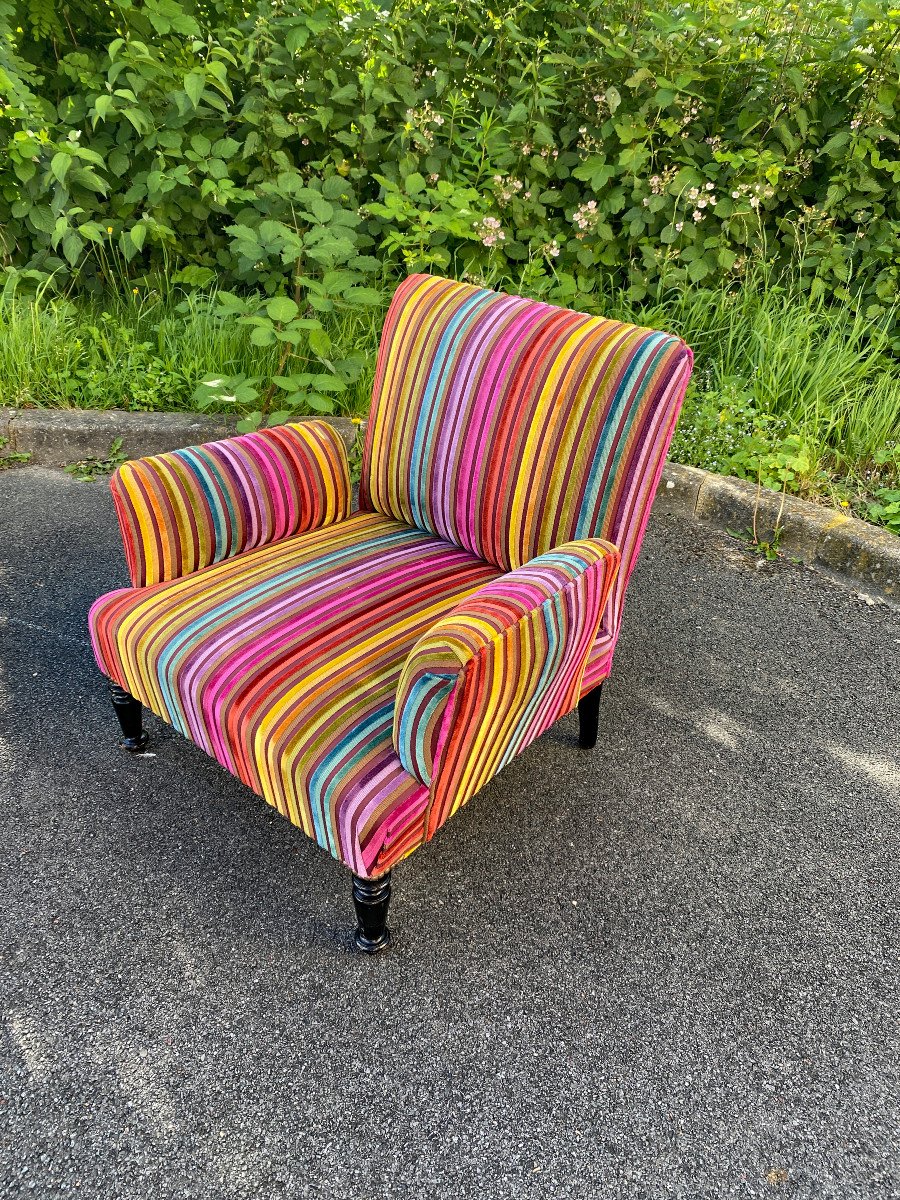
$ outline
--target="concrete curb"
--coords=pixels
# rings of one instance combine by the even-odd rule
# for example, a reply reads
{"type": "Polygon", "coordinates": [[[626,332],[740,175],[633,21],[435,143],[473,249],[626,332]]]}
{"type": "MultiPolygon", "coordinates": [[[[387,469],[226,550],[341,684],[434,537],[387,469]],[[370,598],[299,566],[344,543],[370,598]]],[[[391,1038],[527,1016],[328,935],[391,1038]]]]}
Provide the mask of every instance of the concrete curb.
{"type": "Polygon", "coordinates": [[[758,541],[774,541],[778,529],[778,546],[785,554],[866,593],[895,602],[900,601],[900,538],[888,531],[822,506],[761,488],[745,481],[667,462],[654,506],[654,512],[672,514],[706,523],[718,529],[742,534],[755,532],[758,541]]]}
{"type": "MultiPolygon", "coordinates": [[[[666,465],[653,511],[701,521],[723,531],[745,533],[755,529],[759,541],[772,541],[779,528],[778,546],[788,555],[862,591],[895,602],[900,601],[900,537],[831,509],[757,487],[745,481],[671,463],[666,465]]],[[[62,466],[89,456],[105,457],[114,439],[121,437],[127,458],[141,457],[235,434],[235,421],[192,413],[142,413],[83,410],[0,409],[0,434],[8,438],[8,450],[29,453],[31,465],[62,466]]],[[[346,418],[325,418],[339,431],[349,450],[360,428],[346,418]]]]}
{"type": "MultiPolygon", "coordinates": [[[[122,437],[122,449],[127,458],[138,458],[234,435],[236,422],[221,416],[207,416],[195,413],[126,412],[119,410],[84,410],[10,409],[0,409],[0,434],[8,438],[8,450],[30,453],[30,465],[61,467],[90,456],[102,458],[108,454],[113,440],[122,437]]],[[[350,419],[339,417],[324,418],[339,431],[348,449],[354,444],[357,428],[350,419]]]]}

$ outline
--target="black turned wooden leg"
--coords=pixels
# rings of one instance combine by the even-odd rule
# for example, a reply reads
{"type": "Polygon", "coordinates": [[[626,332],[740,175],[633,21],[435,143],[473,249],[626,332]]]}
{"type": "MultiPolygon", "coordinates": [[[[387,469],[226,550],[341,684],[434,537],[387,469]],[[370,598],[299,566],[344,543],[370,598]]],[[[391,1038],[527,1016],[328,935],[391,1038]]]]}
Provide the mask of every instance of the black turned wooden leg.
{"type": "Polygon", "coordinates": [[[391,935],[386,926],[387,915],[391,892],[391,878],[389,872],[377,880],[369,880],[353,875],[352,886],[353,900],[358,924],[354,934],[355,945],[361,951],[372,954],[385,950],[391,946],[391,935]]]}
{"type": "Polygon", "coordinates": [[[112,702],[124,737],[119,742],[120,746],[131,753],[142,752],[148,744],[149,738],[142,728],[142,704],[116,683],[110,682],[109,687],[112,702]]]}
{"type": "Polygon", "coordinates": [[[593,749],[596,745],[598,735],[599,709],[603,685],[602,683],[589,692],[579,701],[578,706],[580,729],[579,746],[584,749],[593,749]]]}

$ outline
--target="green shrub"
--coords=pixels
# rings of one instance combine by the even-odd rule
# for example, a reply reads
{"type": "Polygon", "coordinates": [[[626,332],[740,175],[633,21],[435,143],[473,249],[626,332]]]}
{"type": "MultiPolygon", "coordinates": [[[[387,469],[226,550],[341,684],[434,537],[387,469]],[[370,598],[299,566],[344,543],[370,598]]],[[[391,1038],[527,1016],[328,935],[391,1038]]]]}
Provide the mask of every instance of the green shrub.
{"type": "Polygon", "coordinates": [[[226,0],[125,0],[113,7],[75,0],[58,11],[44,0],[0,1],[0,256],[7,282],[0,307],[0,387],[7,403],[209,408],[242,413],[247,426],[309,413],[365,411],[380,318],[395,278],[410,269],[434,270],[579,308],[676,330],[696,348],[697,370],[674,447],[675,457],[805,494],[824,495],[892,525],[900,481],[900,324],[894,304],[900,280],[900,27],[888,2],[709,0],[653,9],[641,0],[494,6],[444,0],[399,0],[388,10],[360,0],[242,5],[226,0]]]}
{"type": "MultiPolygon", "coordinates": [[[[276,423],[292,414],[278,410],[277,398],[284,395],[277,382],[284,343],[259,346],[253,339],[254,325],[220,315],[229,310],[219,294],[195,292],[184,298],[173,288],[160,292],[65,299],[46,293],[35,299],[10,294],[0,300],[0,395],[16,406],[112,408],[131,410],[210,410],[245,417],[256,408],[265,407],[268,419],[276,423]]],[[[326,317],[334,364],[352,363],[353,380],[344,386],[327,374],[325,381],[330,411],[355,415],[366,410],[371,386],[374,347],[377,343],[379,312],[326,317]]],[[[296,362],[315,360],[307,341],[301,340],[290,348],[296,362]]],[[[296,416],[318,412],[314,393],[306,403],[296,403],[296,416]]]]}
{"type": "Polygon", "coordinates": [[[653,9],[638,2],[485,6],[453,0],[399,0],[387,11],[361,0],[247,5],[160,0],[111,8],[81,0],[65,21],[41,0],[11,5],[0,4],[0,134],[6,151],[0,167],[0,220],[6,269],[53,276],[57,287],[104,288],[125,275],[139,286],[170,264],[184,283],[305,296],[316,284],[361,306],[375,302],[367,283],[381,261],[489,278],[523,270],[535,290],[563,301],[594,291],[597,274],[613,275],[635,301],[649,295],[661,277],[670,287],[741,279],[750,263],[796,264],[805,289],[848,303],[861,290],[867,320],[878,320],[897,294],[900,162],[898,23],[886,0],[854,4],[723,0],[653,9]]]}

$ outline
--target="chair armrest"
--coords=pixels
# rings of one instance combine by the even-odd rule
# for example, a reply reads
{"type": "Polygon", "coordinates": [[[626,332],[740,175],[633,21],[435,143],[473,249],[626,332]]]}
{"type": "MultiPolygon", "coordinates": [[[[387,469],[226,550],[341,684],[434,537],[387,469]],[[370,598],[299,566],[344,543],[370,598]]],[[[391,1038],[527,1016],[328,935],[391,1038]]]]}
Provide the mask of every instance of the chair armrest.
{"type": "Polygon", "coordinates": [[[432,627],[411,649],[399,681],[394,719],[394,745],[405,769],[431,790],[427,838],[523,748],[578,703],[582,677],[619,565],[619,551],[611,544],[595,538],[563,544],[480,588],[432,627]]]}
{"type": "Polygon", "coordinates": [[[351,491],[346,451],[339,433],[324,421],[310,421],[302,424],[286,425],[124,463],[112,477],[111,487],[132,583],[136,588],[175,579],[244,551],[347,518],[350,512],[351,491]]]}

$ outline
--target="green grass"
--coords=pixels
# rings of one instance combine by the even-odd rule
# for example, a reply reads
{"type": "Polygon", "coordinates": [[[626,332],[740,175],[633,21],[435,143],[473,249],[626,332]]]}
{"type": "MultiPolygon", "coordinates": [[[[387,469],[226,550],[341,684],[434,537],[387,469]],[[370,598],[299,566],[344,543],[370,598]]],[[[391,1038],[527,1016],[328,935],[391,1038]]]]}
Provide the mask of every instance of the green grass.
{"type": "MultiPolygon", "coordinates": [[[[15,407],[57,407],[173,411],[195,409],[194,394],[201,380],[210,376],[248,376],[269,380],[278,372],[279,348],[261,348],[251,343],[249,326],[218,319],[214,293],[179,294],[175,289],[110,295],[101,299],[26,299],[13,296],[0,299],[0,401],[15,407]]],[[[381,319],[355,311],[336,315],[328,324],[336,356],[359,348],[374,352],[381,319]]],[[[335,411],[355,415],[367,411],[374,367],[374,353],[371,367],[349,391],[336,397],[335,411]]],[[[241,415],[241,408],[218,407],[241,415]]],[[[301,358],[309,352],[302,346],[297,348],[301,358]]]]}
{"type": "Polygon", "coordinates": [[[678,446],[682,454],[690,456],[691,436],[713,408],[725,432],[736,424],[740,440],[746,442],[746,423],[755,424],[773,440],[779,433],[803,439],[810,453],[810,465],[798,483],[815,491],[820,469],[840,475],[863,476],[877,466],[878,456],[892,446],[900,451],[900,363],[888,348],[887,320],[874,327],[860,311],[813,301],[793,287],[773,284],[760,277],[749,279],[741,291],[696,291],[636,307],[612,305],[619,317],[679,332],[695,350],[696,372],[686,407],[678,446]]]}
{"type": "MultiPolygon", "coordinates": [[[[695,349],[695,373],[671,452],[676,461],[737,475],[810,498],[827,500],[900,532],[900,362],[889,348],[884,324],[873,325],[856,309],[811,300],[794,286],[757,273],[740,288],[659,291],[652,300],[633,305],[620,292],[591,297],[590,308],[613,317],[677,332],[695,349]]],[[[163,286],[146,294],[125,293],[100,300],[8,297],[0,301],[0,401],[15,406],[122,408],[133,410],[190,410],[200,381],[211,376],[248,376],[268,381],[277,371],[279,349],[253,346],[246,326],[216,317],[214,294],[183,294],[163,286]]],[[[382,312],[335,312],[324,319],[336,356],[363,350],[366,364],[359,380],[335,398],[335,411],[356,417],[366,415],[382,312]]],[[[299,359],[315,357],[301,345],[299,359]]]]}
{"type": "Polygon", "coordinates": [[[739,291],[728,287],[667,293],[663,288],[651,303],[631,304],[620,294],[607,295],[601,305],[606,315],[680,333],[695,351],[695,370],[670,455],[676,461],[754,480],[767,486],[847,508],[900,532],[900,362],[889,346],[890,313],[877,324],[867,321],[860,308],[829,305],[823,300],[813,301],[791,281],[776,282],[760,271],[749,276],[739,291]]]}

